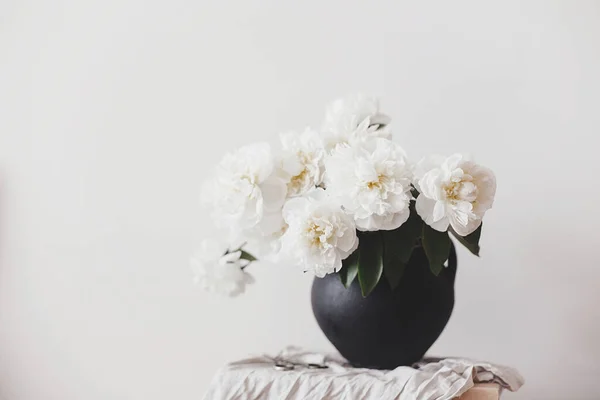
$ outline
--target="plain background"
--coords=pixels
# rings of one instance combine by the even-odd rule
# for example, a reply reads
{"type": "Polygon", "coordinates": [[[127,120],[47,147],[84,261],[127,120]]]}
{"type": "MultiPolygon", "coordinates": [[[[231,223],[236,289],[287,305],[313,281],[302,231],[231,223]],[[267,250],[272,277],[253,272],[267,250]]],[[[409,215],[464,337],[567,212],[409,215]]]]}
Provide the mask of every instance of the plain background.
{"type": "Polygon", "coordinates": [[[428,153],[467,152],[496,172],[499,185],[495,206],[487,215],[480,260],[461,250],[455,314],[431,353],[479,358],[518,367],[528,381],[521,391],[508,399],[598,399],[600,367],[599,173],[598,138],[600,131],[600,3],[596,1],[410,2],[274,1],[5,0],[0,3],[0,129],[2,264],[0,271],[0,389],[7,400],[199,399],[218,365],[253,353],[274,352],[291,343],[319,350],[332,350],[313,319],[309,302],[311,278],[285,265],[258,265],[252,268],[257,281],[242,298],[230,299],[203,294],[193,286],[187,260],[199,238],[213,234],[211,224],[198,202],[199,188],[212,167],[229,148],[259,140],[274,140],[278,132],[319,124],[327,102],[357,90],[382,97],[382,108],[392,116],[395,138],[415,160],[428,153]]]}

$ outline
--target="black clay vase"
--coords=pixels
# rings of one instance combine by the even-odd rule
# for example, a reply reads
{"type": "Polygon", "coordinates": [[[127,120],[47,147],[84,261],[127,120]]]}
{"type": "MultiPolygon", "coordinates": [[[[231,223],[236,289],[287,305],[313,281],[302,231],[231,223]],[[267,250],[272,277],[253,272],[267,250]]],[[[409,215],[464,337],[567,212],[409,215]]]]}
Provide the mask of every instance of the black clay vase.
{"type": "Polygon", "coordinates": [[[353,366],[380,369],[392,369],[396,367],[410,365],[420,360],[437,339],[445,327],[451,315],[454,304],[454,284],[457,262],[454,246],[452,245],[447,267],[436,277],[431,271],[424,251],[420,246],[414,249],[398,287],[393,291],[383,276],[371,294],[364,299],[357,278],[346,290],[337,274],[330,274],[323,278],[314,278],[311,296],[313,312],[320,327],[328,339],[353,366]]]}

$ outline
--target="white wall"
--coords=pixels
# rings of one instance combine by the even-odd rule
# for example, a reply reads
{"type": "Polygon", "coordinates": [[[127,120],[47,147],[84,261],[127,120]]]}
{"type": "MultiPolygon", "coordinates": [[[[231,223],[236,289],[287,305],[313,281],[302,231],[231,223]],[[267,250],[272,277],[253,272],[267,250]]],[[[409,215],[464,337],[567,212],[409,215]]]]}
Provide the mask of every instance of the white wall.
{"type": "Polygon", "coordinates": [[[592,1],[417,2],[244,1],[40,0],[6,0],[0,3],[0,136],[2,263],[0,270],[0,389],[8,400],[199,399],[216,367],[229,360],[294,344],[316,349],[332,349],[313,320],[308,300],[311,278],[285,266],[255,268],[257,283],[240,299],[215,298],[194,289],[186,262],[196,239],[211,232],[210,222],[197,203],[200,182],[230,146],[274,137],[280,131],[318,123],[327,101],[357,90],[382,96],[384,109],[393,116],[396,138],[415,159],[430,152],[466,151],[497,172],[499,187],[495,208],[487,215],[481,260],[461,251],[455,315],[432,352],[444,355],[462,355],[513,365],[525,375],[528,384],[513,399],[599,399],[600,311],[598,136],[600,130],[600,3],[592,1]]]}

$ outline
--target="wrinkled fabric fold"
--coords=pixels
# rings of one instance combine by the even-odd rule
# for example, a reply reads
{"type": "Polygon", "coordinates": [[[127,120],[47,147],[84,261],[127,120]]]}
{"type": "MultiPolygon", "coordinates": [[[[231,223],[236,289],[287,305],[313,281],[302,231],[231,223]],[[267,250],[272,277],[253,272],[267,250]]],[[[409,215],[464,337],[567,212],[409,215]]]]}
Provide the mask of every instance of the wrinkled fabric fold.
{"type": "Polygon", "coordinates": [[[377,370],[351,367],[339,356],[308,352],[290,346],[275,357],[259,356],[228,364],[217,372],[204,396],[204,400],[320,400],[328,399],[399,400],[450,400],[463,394],[477,383],[493,382],[510,391],[517,391],[525,381],[514,368],[461,358],[427,358],[410,367],[399,367],[393,370],[377,370]],[[287,362],[299,364],[293,370],[279,371],[274,368],[275,360],[283,360],[287,362]],[[309,363],[314,364],[327,365],[327,369],[312,369],[305,367],[309,363]]]}

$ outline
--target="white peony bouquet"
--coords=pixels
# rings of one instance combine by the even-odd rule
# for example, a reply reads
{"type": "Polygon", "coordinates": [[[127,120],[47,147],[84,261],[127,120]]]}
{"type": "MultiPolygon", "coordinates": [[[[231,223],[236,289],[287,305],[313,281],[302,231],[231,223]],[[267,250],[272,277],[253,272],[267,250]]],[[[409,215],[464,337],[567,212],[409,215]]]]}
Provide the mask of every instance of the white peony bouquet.
{"type": "Polygon", "coordinates": [[[267,143],[247,145],[224,156],[203,190],[203,200],[210,208],[216,224],[226,233],[227,245],[204,241],[192,261],[198,283],[208,290],[235,296],[243,291],[253,280],[246,270],[249,264],[260,258],[295,264],[319,277],[338,272],[344,285],[349,286],[357,276],[363,295],[367,297],[384,275],[393,289],[397,286],[414,247],[422,246],[428,258],[431,271],[437,275],[442,271],[450,253],[449,233],[474,254],[478,255],[482,221],[486,211],[492,207],[496,189],[495,177],[492,171],[457,154],[448,157],[432,156],[412,165],[401,147],[391,140],[390,118],[381,112],[377,99],[360,95],[336,100],[328,109],[321,129],[281,134],[279,148],[275,153],[267,143]]]}

